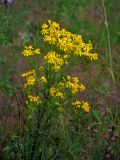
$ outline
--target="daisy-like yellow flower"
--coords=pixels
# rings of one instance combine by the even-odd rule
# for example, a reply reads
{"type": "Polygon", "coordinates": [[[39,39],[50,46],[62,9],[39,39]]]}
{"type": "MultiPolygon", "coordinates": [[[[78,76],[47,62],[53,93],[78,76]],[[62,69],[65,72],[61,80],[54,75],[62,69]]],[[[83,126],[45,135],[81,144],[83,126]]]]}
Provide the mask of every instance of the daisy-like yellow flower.
{"type": "Polygon", "coordinates": [[[51,87],[49,93],[50,91],[50,95],[53,97],[59,97],[63,99],[64,98],[64,94],[58,89],[60,88],[57,88],[51,87]]]}
{"type": "Polygon", "coordinates": [[[56,90],[54,87],[51,87],[49,92],[50,92],[51,97],[52,96],[55,96],[56,90]]]}
{"type": "Polygon", "coordinates": [[[82,83],[81,85],[80,83],[79,88],[81,92],[85,91],[85,87],[82,83]]]}
{"type": "Polygon", "coordinates": [[[57,45],[62,51],[71,53],[75,55],[82,56],[84,56],[90,59],[91,60],[97,60],[98,58],[98,54],[96,53],[91,53],[92,48],[93,50],[92,44],[91,42],[87,43],[84,42],[81,35],[74,34],[70,32],[63,28],[61,29],[58,23],[54,22],[53,22],[50,20],[48,20],[48,23],[42,25],[42,31],[41,31],[44,37],[44,41],[48,42],[50,44],[57,45]]]}
{"type": "Polygon", "coordinates": [[[47,78],[46,80],[45,76],[43,76],[40,78],[40,82],[43,82],[41,83],[46,84],[47,82],[47,78]]]}
{"type": "Polygon", "coordinates": [[[36,81],[36,77],[35,70],[31,70],[33,71],[29,71],[27,72],[22,74],[22,77],[24,77],[26,82],[24,85],[24,88],[29,87],[35,85],[36,81]]]}
{"type": "Polygon", "coordinates": [[[54,70],[56,72],[60,71],[62,66],[63,66],[64,62],[64,61],[60,55],[53,51],[51,51],[47,53],[48,54],[44,56],[45,64],[51,66],[52,70],[54,70]]]}
{"type": "Polygon", "coordinates": [[[40,55],[40,49],[38,48],[34,50],[33,53],[39,55],[40,55]]]}
{"type": "Polygon", "coordinates": [[[67,75],[65,83],[66,87],[66,88],[71,89],[72,94],[74,94],[75,95],[80,89],[80,91],[84,91],[85,90],[85,86],[82,84],[80,84],[78,77],[70,78],[72,77],[68,76],[67,75]]]}
{"type": "Polygon", "coordinates": [[[59,91],[59,92],[56,93],[56,96],[61,98],[65,98],[64,97],[63,93],[59,91]]]}
{"type": "Polygon", "coordinates": [[[35,96],[29,95],[28,96],[29,101],[33,103],[37,103],[41,101],[40,100],[39,96],[35,96]]]}
{"type": "Polygon", "coordinates": [[[85,112],[89,112],[90,110],[90,106],[88,102],[84,102],[84,101],[81,102],[77,100],[71,104],[77,109],[82,108],[85,112]]]}
{"type": "Polygon", "coordinates": [[[29,76],[27,77],[26,78],[26,83],[24,84],[24,88],[28,87],[29,86],[33,86],[35,84],[36,80],[34,76],[29,76]]]}
{"type": "Polygon", "coordinates": [[[90,106],[88,102],[81,101],[83,102],[81,103],[83,103],[81,107],[82,107],[85,112],[89,112],[90,110],[90,106]]]}
{"type": "Polygon", "coordinates": [[[25,73],[22,74],[22,77],[26,77],[30,75],[34,75],[35,74],[35,70],[30,70],[32,71],[29,71],[25,73]]]}
{"type": "Polygon", "coordinates": [[[35,55],[40,55],[40,49],[39,48],[35,49],[30,45],[29,46],[25,46],[23,51],[22,54],[26,57],[32,56],[35,55]]]}
{"type": "Polygon", "coordinates": [[[77,100],[71,104],[73,105],[73,106],[78,109],[81,107],[81,102],[77,100]]]}

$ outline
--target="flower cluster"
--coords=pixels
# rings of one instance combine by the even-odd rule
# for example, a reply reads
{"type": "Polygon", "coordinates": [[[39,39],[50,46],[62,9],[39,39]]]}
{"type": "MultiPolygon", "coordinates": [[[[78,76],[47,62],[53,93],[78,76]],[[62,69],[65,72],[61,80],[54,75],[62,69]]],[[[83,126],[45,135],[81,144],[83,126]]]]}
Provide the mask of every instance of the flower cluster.
{"type": "Polygon", "coordinates": [[[62,51],[72,53],[74,55],[85,56],[92,60],[97,60],[98,58],[98,54],[96,53],[91,53],[91,51],[93,47],[92,48],[92,44],[89,40],[89,43],[85,43],[83,40],[81,35],[73,34],[65,29],[61,29],[58,23],[54,22],[53,22],[50,20],[48,20],[48,24],[46,24],[46,23],[42,25],[42,33],[44,36],[44,41],[49,43],[50,44],[57,45],[62,51]]]}
{"type": "Polygon", "coordinates": [[[21,53],[26,57],[27,57],[35,55],[40,55],[40,49],[39,48],[35,49],[30,45],[29,46],[25,46],[25,48],[23,52],[21,53]]]}
{"type": "Polygon", "coordinates": [[[83,92],[85,90],[85,86],[79,82],[79,81],[78,77],[75,77],[71,78],[71,76],[67,76],[66,79],[64,77],[62,82],[61,80],[55,87],[51,87],[50,90],[50,95],[54,97],[55,96],[63,98],[66,94],[65,93],[66,92],[68,91],[65,89],[69,89],[71,94],[75,95],[76,94],[80,91],[83,92]],[[64,92],[64,95],[63,93],[64,92]]]}
{"type": "Polygon", "coordinates": [[[33,113],[34,113],[37,106],[37,105],[41,103],[40,97],[38,96],[28,95],[27,98],[28,96],[28,101],[26,101],[26,103],[28,111],[28,116],[27,117],[29,120],[32,119],[33,113]]]}
{"type": "Polygon", "coordinates": [[[24,84],[24,88],[28,87],[29,85],[29,87],[34,85],[36,82],[36,77],[35,70],[32,70],[28,72],[22,74],[22,77],[25,77],[26,83],[24,84]]]}
{"type": "Polygon", "coordinates": [[[51,67],[51,69],[57,72],[57,71],[61,70],[61,66],[62,67],[64,63],[64,59],[57,53],[53,51],[52,51],[50,52],[49,52],[44,56],[45,64],[51,67]]]}
{"type": "Polygon", "coordinates": [[[85,86],[82,84],[80,84],[78,77],[70,78],[72,77],[68,76],[67,77],[65,81],[65,84],[66,88],[71,90],[72,94],[74,94],[75,95],[78,91],[82,91],[81,92],[85,90],[85,86]]]}
{"type": "Polygon", "coordinates": [[[37,103],[41,101],[40,100],[39,96],[35,96],[29,95],[28,96],[29,101],[33,103],[37,103]]]}
{"type": "Polygon", "coordinates": [[[87,43],[84,42],[81,35],[74,34],[70,32],[65,29],[61,29],[58,23],[54,22],[52,22],[49,20],[47,24],[43,24],[42,27],[42,33],[44,41],[49,43],[49,44],[57,46],[57,52],[53,50],[51,50],[44,55],[45,56],[40,58],[43,58],[42,66],[35,66],[35,62],[34,59],[32,59],[34,55],[41,55],[40,50],[39,48],[35,49],[30,45],[25,47],[22,53],[27,58],[31,65],[33,69],[33,70],[30,71],[22,74],[22,75],[25,79],[25,81],[24,88],[30,92],[28,96],[29,101],[28,105],[29,113],[33,113],[36,107],[32,104],[35,103],[41,102],[40,106],[46,99],[46,104],[50,105],[51,106],[57,105],[58,106],[62,106],[61,109],[67,102],[69,97],[71,97],[71,101],[72,105],[73,106],[77,109],[81,108],[88,113],[90,109],[90,105],[86,102],[81,100],[82,101],[77,101],[72,103],[73,100],[75,95],[79,92],[83,92],[85,89],[85,85],[81,84],[78,78],[79,77],[72,77],[68,75],[66,75],[67,71],[66,70],[70,65],[72,61],[75,56],[84,56],[90,59],[91,60],[95,60],[99,59],[97,53],[91,53],[92,48],[92,44],[91,42],[87,43]],[[41,101],[39,97],[40,96],[32,96],[32,94],[37,94],[36,93],[36,89],[37,87],[37,91],[42,99],[41,101]],[[32,93],[32,89],[34,89],[35,93],[34,92],[32,93]],[[33,61],[33,65],[31,64],[33,61]]]}
{"type": "Polygon", "coordinates": [[[76,100],[76,101],[71,104],[77,109],[82,108],[85,112],[89,112],[90,110],[90,106],[88,102],[84,102],[84,101],[81,102],[76,100]]]}
{"type": "Polygon", "coordinates": [[[59,97],[63,99],[64,98],[64,94],[58,89],[60,88],[51,87],[49,93],[50,91],[50,95],[53,97],[59,97]]]}

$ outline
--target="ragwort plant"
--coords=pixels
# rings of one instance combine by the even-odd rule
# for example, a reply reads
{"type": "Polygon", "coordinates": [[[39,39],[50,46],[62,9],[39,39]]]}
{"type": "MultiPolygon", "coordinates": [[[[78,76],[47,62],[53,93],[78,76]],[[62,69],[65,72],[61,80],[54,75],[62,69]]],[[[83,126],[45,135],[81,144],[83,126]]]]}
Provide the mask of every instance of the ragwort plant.
{"type": "Polygon", "coordinates": [[[77,113],[86,112],[90,112],[91,108],[88,102],[81,99],[77,99],[76,96],[80,91],[80,95],[85,89],[85,86],[79,80],[77,76],[73,77],[66,72],[70,69],[75,59],[77,58],[85,57],[91,60],[98,60],[98,53],[91,53],[92,47],[92,42],[86,43],[84,42],[81,35],[74,34],[70,32],[63,28],[60,28],[59,24],[48,19],[48,23],[43,24],[41,32],[43,36],[43,41],[47,43],[51,46],[49,51],[43,55],[40,48],[35,48],[31,45],[25,46],[22,54],[28,61],[32,69],[22,74],[22,76],[24,79],[24,88],[26,95],[26,104],[27,108],[26,123],[26,127],[25,137],[23,141],[25,147],[21,147],[21,154],[24,159],[44,159],[46,156],[46,159],[53,158],[58,155],[59,149],[55,152],[53,148],[47,152],[48,148],[48,144],[52,142],[52,134],[50,137],[50,132],[52,133],[54,129],[56,130],[59,125],[61,125],[63,129],[63,136],[67,137],[66,134],[63,118],[64,115],[69,114],[73,115],[77,113]],[[40,58],[40,65],[34,60],[37,55],[37,59],[40,58]],[[61,121],[58,123],[59,119],[61,121]],[[56,125],[53,127],[52,125],[56,125]]]}

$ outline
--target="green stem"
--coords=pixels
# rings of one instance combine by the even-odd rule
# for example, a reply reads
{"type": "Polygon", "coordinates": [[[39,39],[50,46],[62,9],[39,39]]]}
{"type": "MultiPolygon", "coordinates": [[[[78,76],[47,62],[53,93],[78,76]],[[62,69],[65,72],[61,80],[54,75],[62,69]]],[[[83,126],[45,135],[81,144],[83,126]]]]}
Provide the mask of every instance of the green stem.
{"type": "Polygon", "coordinates": [[[104,14],[105,22],[107,34],[108,47],[109,55],[109,56],[110,70],[113,82],[113,85],[115,83],[115,79],[114,74],[112,60],[112,53],[111,49],[110,36],[109,27],[107,15],[106,11],[105,6],[104,0],[101,0],[102,2],[104,14]]]}

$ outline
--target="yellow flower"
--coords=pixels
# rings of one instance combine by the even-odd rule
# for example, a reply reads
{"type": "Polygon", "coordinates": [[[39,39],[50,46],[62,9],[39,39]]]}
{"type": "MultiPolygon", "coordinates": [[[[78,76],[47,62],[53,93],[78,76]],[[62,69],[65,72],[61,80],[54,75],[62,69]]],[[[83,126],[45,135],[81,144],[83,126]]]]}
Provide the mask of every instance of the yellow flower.
{"type": "Polygon", "coordinates": [[[66,79],[67,77],[67,80],[69,80],[71,79],[71,76],[67,75],[66,79]]]}
{"type": "Polygon", "coordinates": [[[42,30],[45,29],[49,28],[48,27],[48,25],[44,23],[42,26],[42,30]]]}
{"type": "Polygon", "coordinates": [[[79,83],[79,81],[78,77],[74,77],[73,79],[72,77],[73,82],[75,83],[79,83]]]}
{"type": "Polygon", "coordinates": [[[22,53],[25,57],[27,57],[32,56],[38,54],[36,55],[40,55],[40,49],[38,48],[34,50],[34,48],[30,45],[28,46],[23,47],[25,48],[22,53]]]}
{"type": "Polygon", "coordinates": [[[44,71],[44,67],[42,66],[41,66],[37,69],[40,71],[44,71]]]}
{"type": "Polygon", "coordinates": [[[73,106],[78,109],[81,107],[85,112],[89,112],[90,110],[90,106],[88,102],[84,102],[84,101],[81,102],[77,100],[71,104],[73,105],[73,106]]]}
{"type": "Polygon", "coordinates": [[[66,88],[72,88],[73,86],[73,82],[72,84],[69,80],[67,83],[66,81],[66,88]]]}
{"type": "Polygon", "coordinates": [[[50,87],[50,91],[49,91],[51,96],[55,96],[56,90],[53,86],[51,89],[50,87]]]}
{"type": "Polygon", "coordinates": [[[77,107],[77,109],[81,107],[81,102],[76,100],[76,102],[73,102],[72,104],[76,109],[77,107]]]}
{"type": "Polygon", "coordinates": [[[64,98],[64,97],[63,93],[58,89],[60,88],[57,88],[51,87],[49,93],[50,91],[50,95],[54,97],[57,97],[64,98]]]}
{"type": "Polygon", "coordinates": [[[25,46],[25,49],[33,49],[33,48],[30,44],[29,46],[25,46]]]}
{"type": "Polygon", "coordinates": [[[78,77],[75,77],[71,79],[71,78],[72,77],[68,76],[67,75],[65,83],[66,87],[66,88],[71,89],[72,94],[76,94],[79,90],[82,91],[86,90],[85,89],[85,86],[82,84],[80,84],[78,77]]]}
{"type": "Polygon", "coordinates": [[[50,20],[48,20],[48,22],[50,25],[52,21],[50,20]]]}
{"type": "Polygon", "coordinates": [[[26,79],[26,83],[24,84],[24,88],[28,87],[29,86],[33,86],[35,84],[36,80],[34,76],[28,76],[26,79]]]}
{"type": "Polygon", "coordinates": [[[61,57],[60,55],[53,51],[49,52],[48,51],[47,55],[44,56],[45,64],[50,65],[52,69],[53,70],[57,72],[62,69],[60,68],[63,66],[64,62],[64,61],[61,57]]]}
{"type": "Polygon", "coordinates": [[[40,79],[41,82],[45,84],[47,83],[47,78],[46,80],[45,76],[42,76],[40,79]]]}
{"type": "Polygon", "coordinates": [[[24,88],[25,88],[29,86],[33,86],[36,82],[36,77],[35,70],[33,70],[22,74],[23,77],[25,77],[26,83],[24,84],[24,88]]]}
{"type": "Polygon", "coordinates": [[[22,77],[27,77],[27,76],[35,74],[35,70],[32,70],[27,72],[22,74],[22,77]]]}
{"type": "Polygon", "coordinates": [[[85,87],[82,83],[81,85],[80,83],[79,88],[81,92],[85,90],[85,87]]]}
{"type": "Polygon", "coordinates": [[[57,92],[56,95],[57,97],[64,98],[64,96],[62,92],[57,92]]]}
{"type": "Polygon", "coordinates": [[[29,95],[28,96],[29,101],[35,103],[36,101],[36,103],[40,102],[40,100],[39,96],[35,96],[29,95]]]}
{"type": "Polygon", "coordinates": [[[89,112],[90,110],[90,106],[88,102],[86,102],[82,101],[83,105],[82,103],[82,107],[85,112],[89,112]]]}
{"type": "Polygon", "coordinates": [[[58,84],[58,88],[61,89],[65,88],[64,87],[64,83],[63,82],[59,82],[58,84]]]}
{"type": "Polygon", "coordinates": [[[53,22],[50,20],[48,20],[48,24],[43,24],[42,29],[42,33],[44,36],[44,41],[48,42],[50,44],[57,45],[62,51],[72,53],[75,55],[88,57],[91,60],[97,60],[98,58],[98,54],[96,53],[91,53],[92,48],[93,50],[92,44],[89,40],[89,43],[85,43],[83,40],[81,35],[74,34],[70,32],[63,28],[64,29],[61,29],[58,23],[54,22],[53,22]]]}
{"type": "Polygon", "coordinates": [[[40,49],[38,49],[40,48],[36,49],[32,52],[35,54],[41,55],[40,54],[40,49]]]}

